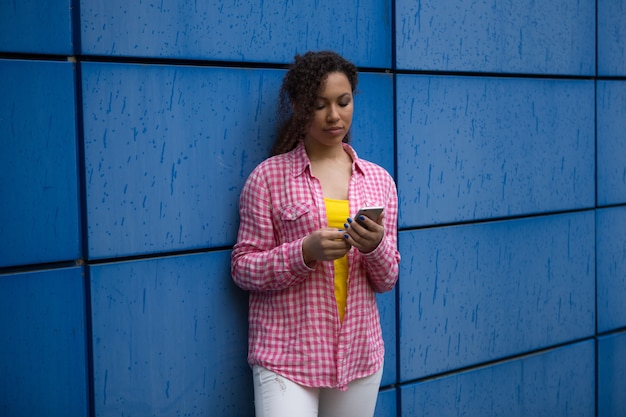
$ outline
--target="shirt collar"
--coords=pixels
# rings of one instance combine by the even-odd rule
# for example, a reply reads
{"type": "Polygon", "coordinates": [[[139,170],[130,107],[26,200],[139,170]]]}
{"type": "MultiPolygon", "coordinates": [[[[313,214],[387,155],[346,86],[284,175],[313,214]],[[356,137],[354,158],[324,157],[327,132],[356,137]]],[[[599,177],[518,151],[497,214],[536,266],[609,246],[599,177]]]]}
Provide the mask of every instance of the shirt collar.
{"type": "MultiPolygon", "coordinates": [[[[306,152],[304,145],[302,141],[300,141],[297,146],[292,152],[292,155],[294,163],[294,176],[298,176],[302,174],[308,167],[310,173],[310,161],[306,152]]],[[[362,173],[363,173],[363,169],[361,165],[361,162],[355,150],[348,143],[342,143],[343,147],[346,152],[351,156],[353,163],[353,169],[355,169],[362,173]]]]}

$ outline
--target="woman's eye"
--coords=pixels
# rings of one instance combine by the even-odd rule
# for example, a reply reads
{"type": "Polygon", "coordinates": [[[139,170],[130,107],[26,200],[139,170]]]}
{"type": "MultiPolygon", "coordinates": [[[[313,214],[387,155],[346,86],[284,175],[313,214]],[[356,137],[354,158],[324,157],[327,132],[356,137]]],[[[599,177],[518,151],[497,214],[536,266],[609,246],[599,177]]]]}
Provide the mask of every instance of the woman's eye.
{"type": "Polygon", "coordinates": [[[341,102],[338,104],[342,107],[345,107],[350,104],[350,101],[346,101],[345,102],[341,102]]]}
{"type": "Polygon", "coordinates": [[[317,103],[315,106],[316,110],[320,110],[324,108],[325,106],[325,104],[323,103],[317,103]]]}

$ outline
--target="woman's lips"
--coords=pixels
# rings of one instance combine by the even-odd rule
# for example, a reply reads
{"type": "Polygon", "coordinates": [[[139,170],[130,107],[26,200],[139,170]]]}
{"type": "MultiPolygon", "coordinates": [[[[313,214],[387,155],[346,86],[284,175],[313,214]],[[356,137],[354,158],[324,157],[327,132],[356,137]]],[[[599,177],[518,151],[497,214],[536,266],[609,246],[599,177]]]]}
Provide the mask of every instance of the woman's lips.
{"type": "Polygon", "coordinates": [[[328,127],[330,128],[326,128],[325,131],[332,134],[338,134],[343,132],[343,128],[341,127],[328,127]]]}

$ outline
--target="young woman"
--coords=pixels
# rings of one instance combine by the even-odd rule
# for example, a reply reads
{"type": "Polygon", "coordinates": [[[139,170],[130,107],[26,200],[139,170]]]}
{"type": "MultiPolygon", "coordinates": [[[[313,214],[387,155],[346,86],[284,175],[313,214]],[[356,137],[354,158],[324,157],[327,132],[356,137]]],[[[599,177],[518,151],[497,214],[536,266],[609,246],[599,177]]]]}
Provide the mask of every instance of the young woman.
{"type": "Polygon", "coordinates": [[[272,156],[263,162],[250,174],[240,197],[240,229],[232,255],[232,275],[236,284],[249,292],[249,361],[253,371],[256,417],[367,417],[373,415],[382,373],[384,349],[375,293],[391,290],[397,281],[400,257],[397,247],[397,191],[392,177],[379,166],[359,158],[348,142],[358,78],[355,65],[334,53],[325,51],[298,55],[284,78],[280,92],[279,119],[281,123],[272,156]],[[381,206],[385,211],[376,219],[354,218],[359,209],[366,206],[381,206]]]}

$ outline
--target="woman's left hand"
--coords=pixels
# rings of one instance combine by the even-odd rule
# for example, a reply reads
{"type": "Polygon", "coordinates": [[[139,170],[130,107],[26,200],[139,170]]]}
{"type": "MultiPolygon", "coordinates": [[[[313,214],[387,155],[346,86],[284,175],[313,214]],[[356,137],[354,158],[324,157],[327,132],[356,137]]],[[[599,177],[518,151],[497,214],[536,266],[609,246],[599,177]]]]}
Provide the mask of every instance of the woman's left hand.
{"type": "Polygon", "coordinates": [[[344,225],[345,229],[345,233],[344,237],[349,244],[364,253],[372,252],[381,242],[384,235],[384,229],[383,222],[384,214],[383,212],[376,221],[374,221],[365,216],[362,216],[358,219],[347,219],[347,223],[344,225]]]}

